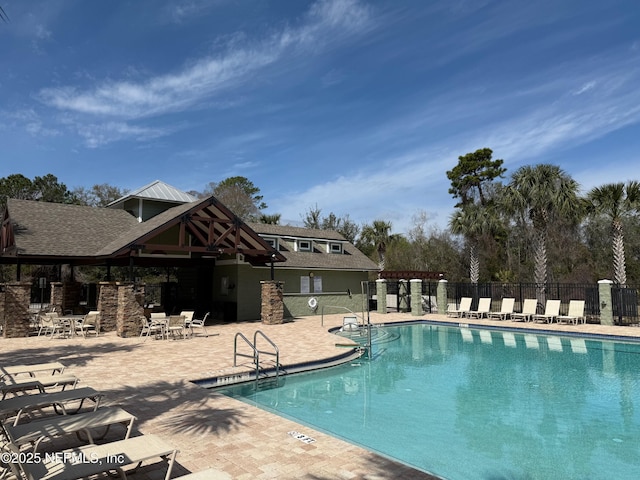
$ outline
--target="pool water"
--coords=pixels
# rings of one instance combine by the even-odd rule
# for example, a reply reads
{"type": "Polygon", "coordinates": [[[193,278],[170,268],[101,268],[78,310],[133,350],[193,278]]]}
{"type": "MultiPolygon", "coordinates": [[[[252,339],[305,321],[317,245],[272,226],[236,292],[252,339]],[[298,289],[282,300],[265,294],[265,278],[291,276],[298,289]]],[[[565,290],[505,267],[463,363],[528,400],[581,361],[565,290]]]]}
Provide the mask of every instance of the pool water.
{"type": "Polygon", "coordinates": [[[640,344],[599,341],[580,338],[551,336],[417,324],[385,327],[387,340],[373,346],[373,359],[279,379],[279,388],[257,389],[253,383],[227,388],[223,393],[359,445],[419,469],[451,480],[474,479],[640,479],[640,407],[634,408],[640,401],[640,344]]]}

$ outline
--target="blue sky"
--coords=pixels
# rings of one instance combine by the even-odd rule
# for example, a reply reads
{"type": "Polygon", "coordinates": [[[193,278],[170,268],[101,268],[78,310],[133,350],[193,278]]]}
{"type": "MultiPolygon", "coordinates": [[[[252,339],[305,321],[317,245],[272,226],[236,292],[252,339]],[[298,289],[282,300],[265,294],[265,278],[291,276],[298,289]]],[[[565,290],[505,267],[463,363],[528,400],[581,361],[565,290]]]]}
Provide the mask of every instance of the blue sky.
{"type": "Polygon", "coordinates": [[[455,166],[459,156],[489,146],[504,162],[509,174],[522,165],[544,163],[558,164],[587,190],[606,183],[640,178],[640,4],[635,0],[413,0],[362,1],[356,0],[236,0],[37,1],[0,0],[10,22],[0,24],[0,141],[2,145],[0,177],[19,172],[30,178],[51,172],[70,188],[106,183],[132,190],[158,179],[184,190],[203,190],[206,185],[236,175],[248,177],[261,191],[271,213],[280,213],[284,222],[300,222],[305,212],[316,205],[326,214],[348,215],[358,223],[382,219],[392,221],[394,234],[407,231],[418,213],[426,212],[431,226],[444,227],[454,206],[445,172],[455,166]]]}

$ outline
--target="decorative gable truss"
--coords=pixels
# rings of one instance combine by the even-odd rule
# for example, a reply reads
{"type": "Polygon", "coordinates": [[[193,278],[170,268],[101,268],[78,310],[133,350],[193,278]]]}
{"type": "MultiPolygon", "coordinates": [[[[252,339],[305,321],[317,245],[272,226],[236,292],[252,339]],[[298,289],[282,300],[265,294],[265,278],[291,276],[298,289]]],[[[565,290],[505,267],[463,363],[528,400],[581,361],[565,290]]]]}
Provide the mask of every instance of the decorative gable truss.
{"type": "MultiPolygon", "coordinates": [[[[169,255],[199,257],[217,257],[242,253],[251,264],[263,264],[273,261],[280,262],[286,259],[214,197],[210,198],[199,203],[180,215],[169,220],[136,239],[125,248],[131,252],[136,252],[140,256],[169,255]]],[[[147,223],[154,223],[154,218],[147,223]]]]}

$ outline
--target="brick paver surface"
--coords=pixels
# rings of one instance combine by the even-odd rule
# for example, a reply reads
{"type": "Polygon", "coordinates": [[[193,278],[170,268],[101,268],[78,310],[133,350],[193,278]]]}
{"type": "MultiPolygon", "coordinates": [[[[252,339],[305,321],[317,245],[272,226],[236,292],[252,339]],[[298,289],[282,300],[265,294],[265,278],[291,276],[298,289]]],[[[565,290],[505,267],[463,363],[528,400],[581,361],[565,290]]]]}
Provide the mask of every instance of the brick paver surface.
{"type": "MultiPolygon", "coordinates": [[[[0,366],[58,361],[68,366],[66,371],[81,378],[81,385],[91,386],[105,393],[104,404],[120,406],[138,417],[135,434],[155,433],[180,449],[172,478],[212,467],[235,479],[429,479],[433,477],[320,432],[195,385],[190,381],[250,370],[249,363],[233,368],[234,335],[239,331],[251,340],[256,329],[264,332],[280,349],[280,361],[284,366],[330,358],[345,352],[335,344],[345,342],[327,331],[342,324],[342,315],[299,318],[281,325],[265,325],[257,321],[215,325],[207,327],[212,336],[180,340],[161,340],[117,337],[113,332],[86,339],[75,337],[70,339],[34,337],[14,339],[0,339],[0,366]],[[294,429],[316,439],[314,443],[306,444],[287,434],[294,429]]],[[[633,327],[605,327],[598,325],[557,325],[471,320],[471,323],[620,335],[640,336],[640,329],[633,327]]],[[[154,480],[163,478],[167,467],[159,462],[141,468],[129,478],[154,480]]],[[[409,314],[372,314],[371,321],[377,323],[417,319],[409,314]]],[[[424,315],[427,319],[466,322],[435,315],[424,315]]],[[[106,439],[117,438],[122,432],[112,428],[106,439]]],[[[54,441],[47,448],[62,448],[66,441],[54,441]]]]}

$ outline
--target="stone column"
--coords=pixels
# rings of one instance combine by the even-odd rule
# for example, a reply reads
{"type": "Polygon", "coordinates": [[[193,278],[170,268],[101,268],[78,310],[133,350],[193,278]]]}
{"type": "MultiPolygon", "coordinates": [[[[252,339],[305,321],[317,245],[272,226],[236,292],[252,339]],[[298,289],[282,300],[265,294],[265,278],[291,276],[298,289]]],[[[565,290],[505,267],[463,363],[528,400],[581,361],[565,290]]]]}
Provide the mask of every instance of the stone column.
{"type": "Polygon", "coordinates": [[[116,330],[116,325],[118,309],[118,285],[114,282],[100,282],[98,285],[98,293],[97,308],[100,312],[100,319],[101,329],[104,331],[112,331],[116,330]]]}
{"type": "Polygon", "coordinates": [[[437,299],[437,308],[438,314],[442,315],[446,315],[447,304],[448,302],[447,284],[448,284],[447,280],[441,279],[438,283],[436,295],[437,299]]]}
{"type": "Polygon", "coordinates": [[[50,282],[51,289],[51,293],[49,305],[50,305],[50,311],[54,311],[61,315],[65,314],[63,309],[64,303],[64,284],[61,282],[50,282]]]}
{"type": "Polygon", "coordinates": [[[614,325],[612,298],[612,292],[611,287],[613,282],[607,279],[598,281],[600,305],[600,325],[614,325]]]}
{"type": "Polygon", "coordinates": [[[117,335],[124,338],[139,336],[144,316],[143,298],[144,300],[144,288],[142,298],[133,283],[117,283],[117,302],[116,325],[117,335]]]}
{"type": "Polygon", "coordinates": [[[412,315],[417,316],[423,316],[424,312],[422,304],[422,280],[418,279],[411,279],[410,282],[411,306],[411,311],[412,315]]]}
{"type": "Polygon", "coordinates": [[[387,295],[387,283],[385,279],[377,279],[376,282],[377,309],[377,313],[386,314],[387,312],[387,303],[386,299],[387,295]]]}
{"type": "Polygon", "coordinates": [[[262,323],[270,325],[284,323],[283,282],[277,281],[261,281],[261,317],[262,323]]]}
{"type": "Polygon", "coordinates": [[[29,311],[31,283],[10,283],[5,285],[4,301],[4,311],[2,335],[6,338],[10,338],[25,337],[29,335],[30,329],[30,316],[29,311]]]}

